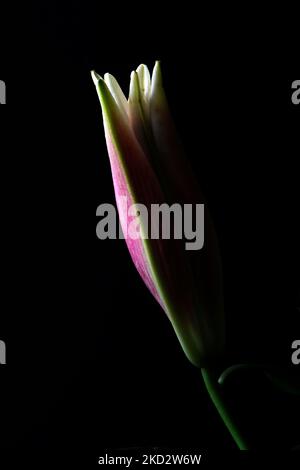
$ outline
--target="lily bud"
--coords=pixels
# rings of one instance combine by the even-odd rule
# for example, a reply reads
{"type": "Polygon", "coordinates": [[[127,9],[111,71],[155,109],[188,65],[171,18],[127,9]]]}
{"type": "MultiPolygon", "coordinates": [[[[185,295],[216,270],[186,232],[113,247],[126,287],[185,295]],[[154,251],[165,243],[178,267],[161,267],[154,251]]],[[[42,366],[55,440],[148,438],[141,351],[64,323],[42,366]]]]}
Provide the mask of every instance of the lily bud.
{"type": "MultiPolygon", "coordinates": [[[[204,200],[186,157],[174,125],[163,87],[160,65],[157,61],[151,79],[148,69],[145,65],[141,65],[131,75],[129,99],[127,100],[114,77],[108,74],[102,78],[92,71],[92,77],[96,86],[102,109],[105,134],[119,216],[123,233],[128,224],[129,208],[134,204],[143,204],[151,213],[151,204],[203,204],[204,200]]],[[[224,344],[224,324],[221,267],[218,245],[210,214],[205,206],[204,247],[197,251],[185,250],[183,240],[161,238],[157,239],[142,237],[146,230],[144,218],[140,217],[140,238],[126,238],[128,249],[136,268],[149,290],[162,307],[171,322],[185,354],[195,366],[204,367],[221,352],[224,344]]]]}

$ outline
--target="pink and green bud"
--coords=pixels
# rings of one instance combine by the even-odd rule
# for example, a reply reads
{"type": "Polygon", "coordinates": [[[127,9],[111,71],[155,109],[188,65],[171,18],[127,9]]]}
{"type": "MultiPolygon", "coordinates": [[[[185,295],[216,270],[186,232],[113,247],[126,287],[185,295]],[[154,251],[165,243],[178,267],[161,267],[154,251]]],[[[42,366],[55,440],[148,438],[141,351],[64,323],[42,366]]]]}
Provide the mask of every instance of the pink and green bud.
{"type": "MultiPolygon", "coordinates": [[[[152,76],[145,65],[141,65],[131,75],[129,98],[127,100],[114,77],[108,74],[102,78],[93,71],[92,76],[101,102],[106,141],[109,156],[118,211],[123,232],[128,225],[130,216],[129,208],[142,203],[150,213],[152,204],[204,204],[204,200],[178,137],[168,105],[162,83],[160,64],[156,62],[152,76]]],[[[197,366],[203,367],[221,352],[224,344],[224,321],[220,256],[216,236],[210,216],[205,205],[204,246],[201,250],[186,250],[183,240],[173,238],[169,239],[161,237],[157,239],[143,237],[145,229],[143,217],[140,217],[140,237],[134,238],[126,237],[127,246],[137,270],[148,288],[168,316],[184,351],[191,362],[197,366]]]]}

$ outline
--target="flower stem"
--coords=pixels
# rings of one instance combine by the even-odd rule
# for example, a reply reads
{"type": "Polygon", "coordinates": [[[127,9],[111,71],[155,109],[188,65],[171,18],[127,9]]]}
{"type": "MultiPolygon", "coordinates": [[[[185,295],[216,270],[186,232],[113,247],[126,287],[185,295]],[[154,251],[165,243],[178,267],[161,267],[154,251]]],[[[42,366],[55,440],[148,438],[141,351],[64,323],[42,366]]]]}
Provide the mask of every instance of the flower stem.
{"type": "Polygon", "coordinates": [[[248,447],[244,439],[241,435],[239,430],[234,422],[230,413],[218,388],[218,384],[212,372],[206,368],[202,368],[201,370],[204,382],[206,386],[208,392],[218,412],[227,428],[240,450],[248,450],[248,447]]]}

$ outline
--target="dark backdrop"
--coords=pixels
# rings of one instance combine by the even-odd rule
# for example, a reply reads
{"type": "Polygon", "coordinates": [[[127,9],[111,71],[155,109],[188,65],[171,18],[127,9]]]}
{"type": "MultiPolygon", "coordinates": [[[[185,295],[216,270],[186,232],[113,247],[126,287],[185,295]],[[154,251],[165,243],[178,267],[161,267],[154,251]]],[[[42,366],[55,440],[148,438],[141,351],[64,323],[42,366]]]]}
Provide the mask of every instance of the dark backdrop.
{"type": "MultiPolygon", "coordinates": [[[[125,11],[104,9],[103,3],[90,4],[77,1],[67,5],[54,2],[28,6],[26,20],[20,16],[17,36],[11,31],[7,33],[8,55],[3,57],[1,78],[7,81],[7,107],[1,107],[3,183],[2,210],[8,221],[4,227],[3,257],[9,258],[5,264],[0,336],[7,344],[7,366],[1,368],[1,398],[2,408],[1,441],[3,449],[42,452],[52,455],[63,449],[68,457],[80,454],[92,460],[106,448],[141,447],[216,449],[235,449],[206,395],[199,372],[187,362],[165,316],[145,288],[132,265],[124,241],[97,241],[95,209],[102,202],[114,202],[114,198],[98,100],[90,75],[90,69],[114,74],[127,91],[130,72],[142,62],[152,67],[156,59],[161,59],[166,90],[179,131],[207,199],[219,236],[223,261],[227,323],[227,352],[219,369],[238,362],[279,365],[295,376],[295,366],[291,366],[291,342],[299,337],[299,234],[299,108],[291,104],[291,82],[298,77],[293,63],[278,62],[268,43],[255,43],[251,34],[246,39],[222,31],[217,40],[214,30],[204,30],[205,19],[192,22],[193,12],[189,11],[174,22],[174,11],[166,18],[157,13],[147,19],[147,12],[125,11]]],[[[256,369],[228,379],[228,397],[250,440],[260,447],[289,449],[299,443],[299,399],[281,394],[256,369]]]]}

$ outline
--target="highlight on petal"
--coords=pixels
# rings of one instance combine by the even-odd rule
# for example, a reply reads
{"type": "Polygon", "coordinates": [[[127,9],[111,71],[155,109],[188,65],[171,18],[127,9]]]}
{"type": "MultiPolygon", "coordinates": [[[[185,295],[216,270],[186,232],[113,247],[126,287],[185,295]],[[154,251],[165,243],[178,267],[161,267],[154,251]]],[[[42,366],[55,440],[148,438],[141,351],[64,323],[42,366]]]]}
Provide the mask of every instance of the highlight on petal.
{"type": "Polygon", "coordinates": [[[143,64],[141,64],[137,69],[136,71],[138,75],[140,87],[142,93],[144,97],[148,98],[150,92],[151,82],[150,74],[149,70],[147,66],[143,64]]]}
{"type": "Polygon", "coordinates": [[[143,117],[143,113],[140,104],[140,95],[139,82],[137,72],[133,71],[130,78],[129,96],[128,100],[129,108],[129,114],[133,128],[138,125],[142,124],[143,117]]]}
{"type": "Polygon", "coordinates": [[[136,71],[138,76],[140,95],[140,99],[141,105],[143,109],[143,113],[148,123],[149,121],[149,114],[150,112],[149,103],[151,87],[151,82],[150,73],[148,67],[143,64],[141,64],[137,69],[136,71]]]}
{"type": "Polygon", "coordinates": [[[150,153],[149,152],[150,132],[149,119],[146,115],[143,107],[142,102],[140,86],[138,74],[135,70],[131,74],[129,94],[129,115],[131,126],[138,141],[146,154],[150,153]]]}
{"type": "Polygon", "coordinates": [[[154,88],[156,88],[159,84],[161,87],[162,83],[162,75],[161,70],[160,61],[155,61],[155,62],[152,74],[151,81],[151,93],[153,93],[154,88]]]}
{"type": "Polygon", "coordinates": [[[114,76],[108,73],[107,72],[104,76],[104,80],[120,109],[124,112],[127,117],[129,113],[129,110],[128,103],[124,94],[122,90],[114,76]]]}
{"type": "Polygon", "coordinates": [[[188,160],[187,160],[183,146],[177,132],[164,90],[160,62],[156,61],[153,71],[151,83],[150,106],[150,117],[152,133],[156,147],[159,153],[161,177],[160,178],[162,182],[169,181],[168,190],[171,200],[175,197],[183,203],[194,202],[195,196],[199,197],[199,188],[188,160]]]}
{"type": "Polygon", "coordinates": [[[173,126],[173,119],[170,113],[168,104],[164,90],[163,85],[161,69],[159,61],[156,61],[153,71],[152,76],[151,82],[150,103],[150,108],[151,122],[153,129],[160,128],[162,134],[167,130],[171,122],[173,126]],[[167,117],[167,122],[163,121],[167,117]]]}

